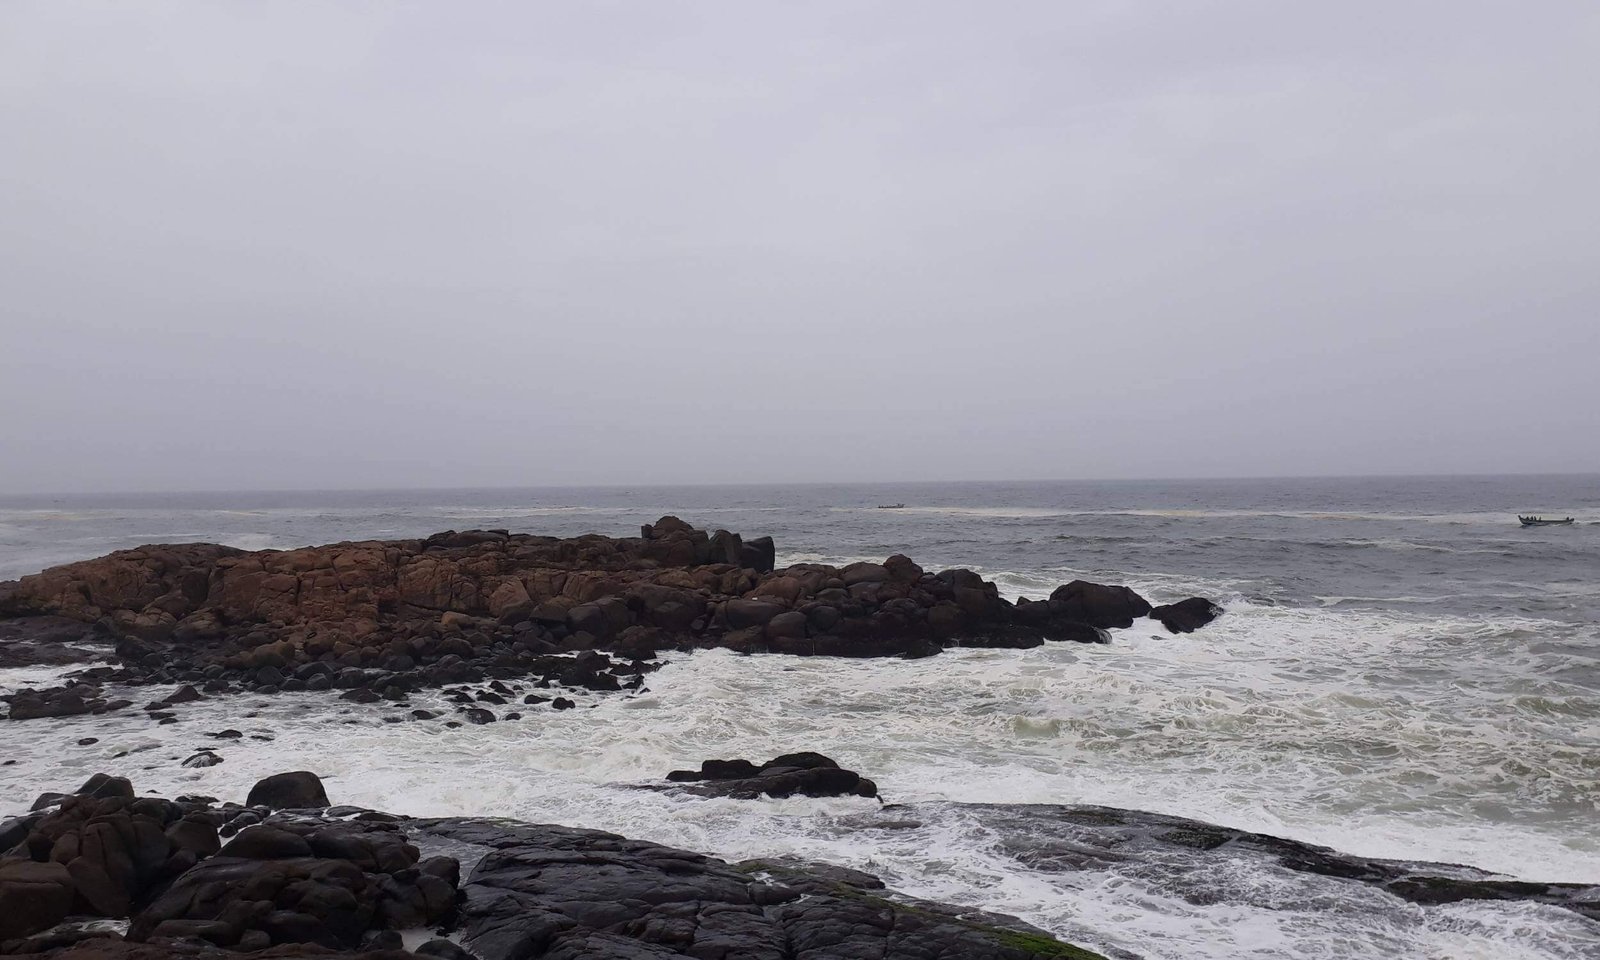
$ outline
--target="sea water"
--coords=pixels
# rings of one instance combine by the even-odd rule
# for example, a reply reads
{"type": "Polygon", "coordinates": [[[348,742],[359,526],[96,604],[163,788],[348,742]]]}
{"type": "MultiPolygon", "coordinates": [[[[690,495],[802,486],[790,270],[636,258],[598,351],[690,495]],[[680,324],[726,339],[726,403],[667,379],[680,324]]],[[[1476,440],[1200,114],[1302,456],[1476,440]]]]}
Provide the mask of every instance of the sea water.
{"type": "MultiPolygon", "coordinates": [[[[257,777],[289,768],[318,770],[335,800],[416,815],[478,814],[597,827],[736,859],[787,854],[872,870],[904,892],[1017,915],[1090,947],[1144,957],[1588,957],[1600,955],[1600,925],[1553,906],[1475,902],[1419,907],[1372,889],[1225,856],[1143,859],[1058,871],[1028,854],[1050,840],[1048,823],[1021,805],[1088,803],[1186,816],[1375,856],[1473,864],[1517,879],[1600,883],[1600,524],[1524,530],[1518,511],[1600,519],[1600,477],[1554,477],[595,489],[8,498],[0,501],[0,579],[146,542],[216,541],[254,549],[483,527],[535,533],[630,535],[662,514],[778,540],[779,561],[879,559],[903,551],[930,569],[966,565],[997,581],[1005,595],[1039,597],[1073,577],[1131,585],[1155,602],[1208,595],[1229,612],[1194,635],[1172,636],[1150,621],[1114,634],[1111,646],[1052,644],[1030,650],[957,650],[919,661],[739,656],[716,650],[673,658],[637,696],[582,693],[578,709],[466,729],[394,720],[407,710],[312,693],[229,697],[184,706],[183,723],[161,727],[132,712],[0,725],[0,814],[24,810],[40,789],[68,789],[97,770],[130,776],[140,790],[240,798],[257,777]],[[797,749],[819,749],[877,781],[890,807],[862,799],[729,801],[650,793],[630,786],[712,757],[762,758],[797,749]],[[178,765],[199,747],[217,748],[225,763],[200,770],[178,765]],[[220,742],[202,733],[232,727],[247,736],[220,742]]],[[[0,688],[51,681],[61,668],[0,671],[0,688]]],[[[444,702],[424,693],[408,709],[444,702]]]]}

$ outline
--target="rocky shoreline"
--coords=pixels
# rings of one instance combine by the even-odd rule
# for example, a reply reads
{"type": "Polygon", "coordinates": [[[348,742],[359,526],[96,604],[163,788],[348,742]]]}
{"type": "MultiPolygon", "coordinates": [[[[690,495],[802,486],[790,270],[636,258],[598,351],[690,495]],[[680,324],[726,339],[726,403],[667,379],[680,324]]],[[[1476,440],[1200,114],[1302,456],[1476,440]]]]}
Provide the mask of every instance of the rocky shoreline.
{"type": "Polygon", "coordinates": [[[354,542],[284,551],[244,551],[213,544],[152,545],[53,568],[0,586],[0,646],[12,666],[109,655],[118,665],[81,671],[68,686],[11,696],[11,720],[103,712],[133,705],[103,693],[104,684],[180,684],[182,698],[247,691],[340,690],[349,700],[400,702],[419,689],[524,679],[600,691],[638,688],[662,651],[725,648],[740,652],[853,657],[922,657],[952,646],[1028,648],[1052,641],[1107,642],[1107,633],[1148,615],[1175,633],[1192,632],[1222,612],[1204,597],[1156,607],[1127,587],[1072,581],[1042,601],[1006,600],[993,583],[964,568],[930,574],[904,555],[839,567],[805,562],[776,570],[772,539],[700,530],[670,515],[642,528],[640,538],[589,536],[561,539],[495,531],[444,532],[422,540],[354,542]]]}
{"type": "Polygon", "coordinates": [[[766,860],[732,864],[702,855],[594,830],[468,818],[418,820],[352,807],[331,806],[317,776],[301,771],[272,776],[257,784],[243,805],[206,797],[138,798],[129,780],[97,774],[71,795],[45,794],[30,815],[0,824],[0,954],[58,960],[184,956],[223,958],[245,952],[272,957],[313,956],[522,960],[537,957],[867,957],[889,960],[934,956],[1002,960],[1098,957],[1011,917],[961,910],[892,894],[876,877],[847,869],[766,860]]]}
{"type": "MultiPolygon", "coordinates": [[[[528,960],[540,957],[719,957],[1007,960],[1105,958],[1004,914],[967,910],[896,894],[876,876],[842,867],[772,858],[732,862],[601,831],[473,817],[411,818],[331,803],[320,778],[304,770],[265,777],[240,804],[204,796],[138,797],[127,779],[97,773],[72,794],[42,794],[30,814],[0,823],[0,955],[71,960],[189,956],[333,957],[528,960]]],[[[1351,889],[1368,888],[1425,908],[1476,899],[1552,906],[1600,923],[1600,886],[1509,881],[1470,867],[1356,857],[1317,846],[1176,817],[1091,806],[999,804],[963,808],[998,829],[1019,860],[1049,871],[1092,870],[1105,860],[1138,857],[1153,874],[1167,874],[1174,893],[1203,902],[1216,896],[1212,874],[1228,862],[1263,861],[1285,876],[1314,875],[1351,889]]],[[[812,795],[846,795],[872,783],[816,754],[795,754],[763,763],[712,760],[648,788],[695,790],[706,782],[730,785],[716,796],[753,798],[755,781],[794,786],[796,774],[833,773],[812,795]]],[[[922,804],[885,808],[902,819],[922,815],[922,804]]]]}
{"type": "MultiPolygon", "coordinates": [[[[527,711],[572,709],[578,692],[623,696],[643,690],[662,653],[703,649],[841,657],[926,657],[951,646],[1022,648],[1054,641],[1107,642],[1107,632],[1148,616],[1176,634],[1199,629],[1222,612],[1204,597],[1155,608],[1129,588],[1073,581],[1040,602],[1011,602],[971,570],[928,573],[902,555],[877,563],[775,567],[771,541],[701,531],[668,516],[633,538],[538,538],[491,531],[255,553],[208,545],[146,547],[60,567],[0,587],[0,666],[46,668],[100,661],[57,686],[7,695],[11,721],[131,711],[140,685],[162,685],[141,724],[181,723],[185,705],[244,694],[307,693],[382,706],[380,723],[434,721],[454,727],[522,719],[527,711]]],[[[31,812],[0,824],[0,954],[69,960],[266,956],[473,959],[720,957],[1024,960],[1134,956],[1103,944],[1093,953],[1007,915],[960,909],[892,893],[878,877],[841,867],[770,859],[731,862],[601,831],[478,818],[415,819],[331,802],[319,777],[297,770],[261,779],[240,803],[205,796],[139,797],[128,779],[99,773],[70,794],[42,793],[31,812]]],[[[1212,903],[1217,874],[1245,860],[1284,876],[1302,875],[1428,907],[1468,900],[1516,901],[1600,922],[1600,886],[1514,881],[1468,867],[1373,859],[1181,818],[1094,806],[955,804],[960,816],[990,825],[1011,858],[1035,871],[1072,873],[1131,858],[1180,898],[1212,903]]],[[[873,779],[812,751],[765,759],[711,759],[651,782],[612,785],[724,802],[793,797],[877,797],[885,829],[905,829],[949,810],[885,803],[873,779]]],[[[181,761],[186,768],[222,764],[228,741],[272,736],[226,728],[203,733],[218,744],[181,761]]]]}

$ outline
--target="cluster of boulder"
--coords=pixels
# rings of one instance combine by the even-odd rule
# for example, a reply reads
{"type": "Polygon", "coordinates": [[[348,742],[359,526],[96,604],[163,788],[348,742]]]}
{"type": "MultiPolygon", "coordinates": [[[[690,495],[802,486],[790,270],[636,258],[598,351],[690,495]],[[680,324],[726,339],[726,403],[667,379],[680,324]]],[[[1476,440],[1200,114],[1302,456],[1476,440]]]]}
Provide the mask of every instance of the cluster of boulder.
{"type": "Polygon", "coordinates": [[[136,798],[128,780],[98,775],[72,796],[45,795],[32,815],[0,825],[0,954],[61,960],[122,960],[182,956],[221,960],[246,954],[386,960],[531,960],[535,958],[828,957],[882,960],[1028,960],[1035,957],[1095,958],[1014,919],[897,897],[869,874],[776,861],[729,864],[706,856],[592,830],[472,819],[411,820],[353,807],[330,807],[321,781],[312,773],[295,771],[258,782],[243,806],[201,798],[136,798]],[[447,848],[475,864],[463,883],[461,859],[421,850],[447,848]],[[125,933],[107,927],[102,918],[127,919],[125,933]]]}
{"type": "MultiPolygon", "coordinates": [[[[42,795],[34,813],[0,826],[0,942],[29,937],[54,927],[68,917],[129,919],[127,942],[185,939],[240,950],[257,950],[284,943],[305,943],[347,950],[371,941],[376,931],[412,928],[440,922],[453,914],[460,871],[455,860],[439,857],[423,860],[389,816],[368,814],[300,823],[272,819],[274,810],[329,807],[320,779],[306,771],[269,777],[256,785],[244,806],[194,796],[169,800],[136,796],[129,780],[99,774],[71,795],[42,795]]],[[[48,943],[6,944],[3,951],[16,954],[48,943]]]]}
{"type": "MultiPolygon", "coordinates": [[[[567,670],[552,655],[600,649],[635,664],[653,659],[662,649],[730,648],[738,651],[864,657],[930,655],[949,645],[1029,647],[1051,640],[1105,642],[1106,631],[1152,615],[1174,632],[1193,630],[1221,612],[1203,597],[1156,609],[1130,588],[1073,581],[1039,602],[1004,600],[993,583],[964,568],[930,574],[903,555],[842,566],[803,562],[778,570],[770,537],[747,541],[727,530],[708,533],[670,516],[644,527],[636,539],[591,535],[564,539],[492,531],[448,532],[420,540],[354,542],[284,551],[245,551],[212,544],[148,546],[53,568],[0,587],[0,622],[57,636],[66,622],[113,641],[123,669],[87,675],[89,681],[189,683],[216,690],[237,686],[263,691],[369,687],[375,670],[386,676],[378,695],[394,698],[419,687],[567,670]]],[[[87,688],[49,703],[21,703],[22,716],[49,716],[53,710],[111,709],[87,688]]]]}
{"type": "MultiPolygon", "coordinates": [[[[218,664],[202,669],[176,662],[158,669],[88,667],[58,686],[24,689],[0,696],[0,702],[10,703],[9,720],[105,713],[133,706],[131,699],[108,699],[100,685],[105,682],[169,682],[182,684],[167,695],[144,706],[145,715],[161,724],[178,723],[176,707],[239,690],[267,693],[305,690],[334,691],[341,700],[406,707],[412,693],[440,688],[468,723],[521,718],[518,710],[497,716],[490,707],[515,702],[528,706],[547,704],[558,710],[574,707],[573,701],[561,695],[561,688],[606,692],[643,689],[644,675],[660,667],[659,663],[620,660],[593,650],[575,654],[545,655],[503,655],[480,661],[464,661],[450,654],[431,664],[336,668],[322,661],[304,664],[285,672],[268,667],[233,678],[218,664]],[[549,690],[549,694],[528,692],[524,682],[536,689],[549,690]]],[[[412,719],[436,719],[438,713],[414,709],[412,719]]]]}

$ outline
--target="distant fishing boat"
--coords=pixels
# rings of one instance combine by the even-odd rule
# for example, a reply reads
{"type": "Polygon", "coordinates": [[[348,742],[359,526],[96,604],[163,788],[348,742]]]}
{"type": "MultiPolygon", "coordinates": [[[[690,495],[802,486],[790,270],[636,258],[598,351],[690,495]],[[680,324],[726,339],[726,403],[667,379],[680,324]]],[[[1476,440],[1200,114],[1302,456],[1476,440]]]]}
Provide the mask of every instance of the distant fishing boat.
{"type": "Polygon", "coordinates": [[[894,504],[881,504],[877,505],[877,509],[903,509],[906,505],[903,503],[896,503],[894,504]]]}
{"type": "Polygon", "coordinates": [[[1557,525],[1570,525],[1576,522],[1574,518],[1570,517],[1559,519],[1547,519],[1536,516],[1525,516],[1519,515],[1518,518],[1523,527],[1535,527],[1557,525]]]}

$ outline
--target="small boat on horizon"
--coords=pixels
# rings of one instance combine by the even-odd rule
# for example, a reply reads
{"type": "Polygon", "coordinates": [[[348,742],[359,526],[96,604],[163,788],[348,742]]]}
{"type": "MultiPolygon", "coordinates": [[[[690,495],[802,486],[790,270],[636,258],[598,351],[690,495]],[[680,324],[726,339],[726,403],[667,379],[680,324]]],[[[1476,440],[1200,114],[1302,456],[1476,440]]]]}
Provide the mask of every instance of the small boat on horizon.
{"type": "Polygon", "coordinates": [[[1547,519],[1537,516],[1529,516],[1517,515],[1522,527],[1535,527],[1557,525],[1570,525],[1575,523],[1574,518],[1570,517],[1558,519],[1547,519]]]}
{"type": "Polygon", "coordinates": [[[894,504],[881,504],[877,505],[877,509],[903,509],[906,505],[903,503],[896,503],[894,504]]]}

